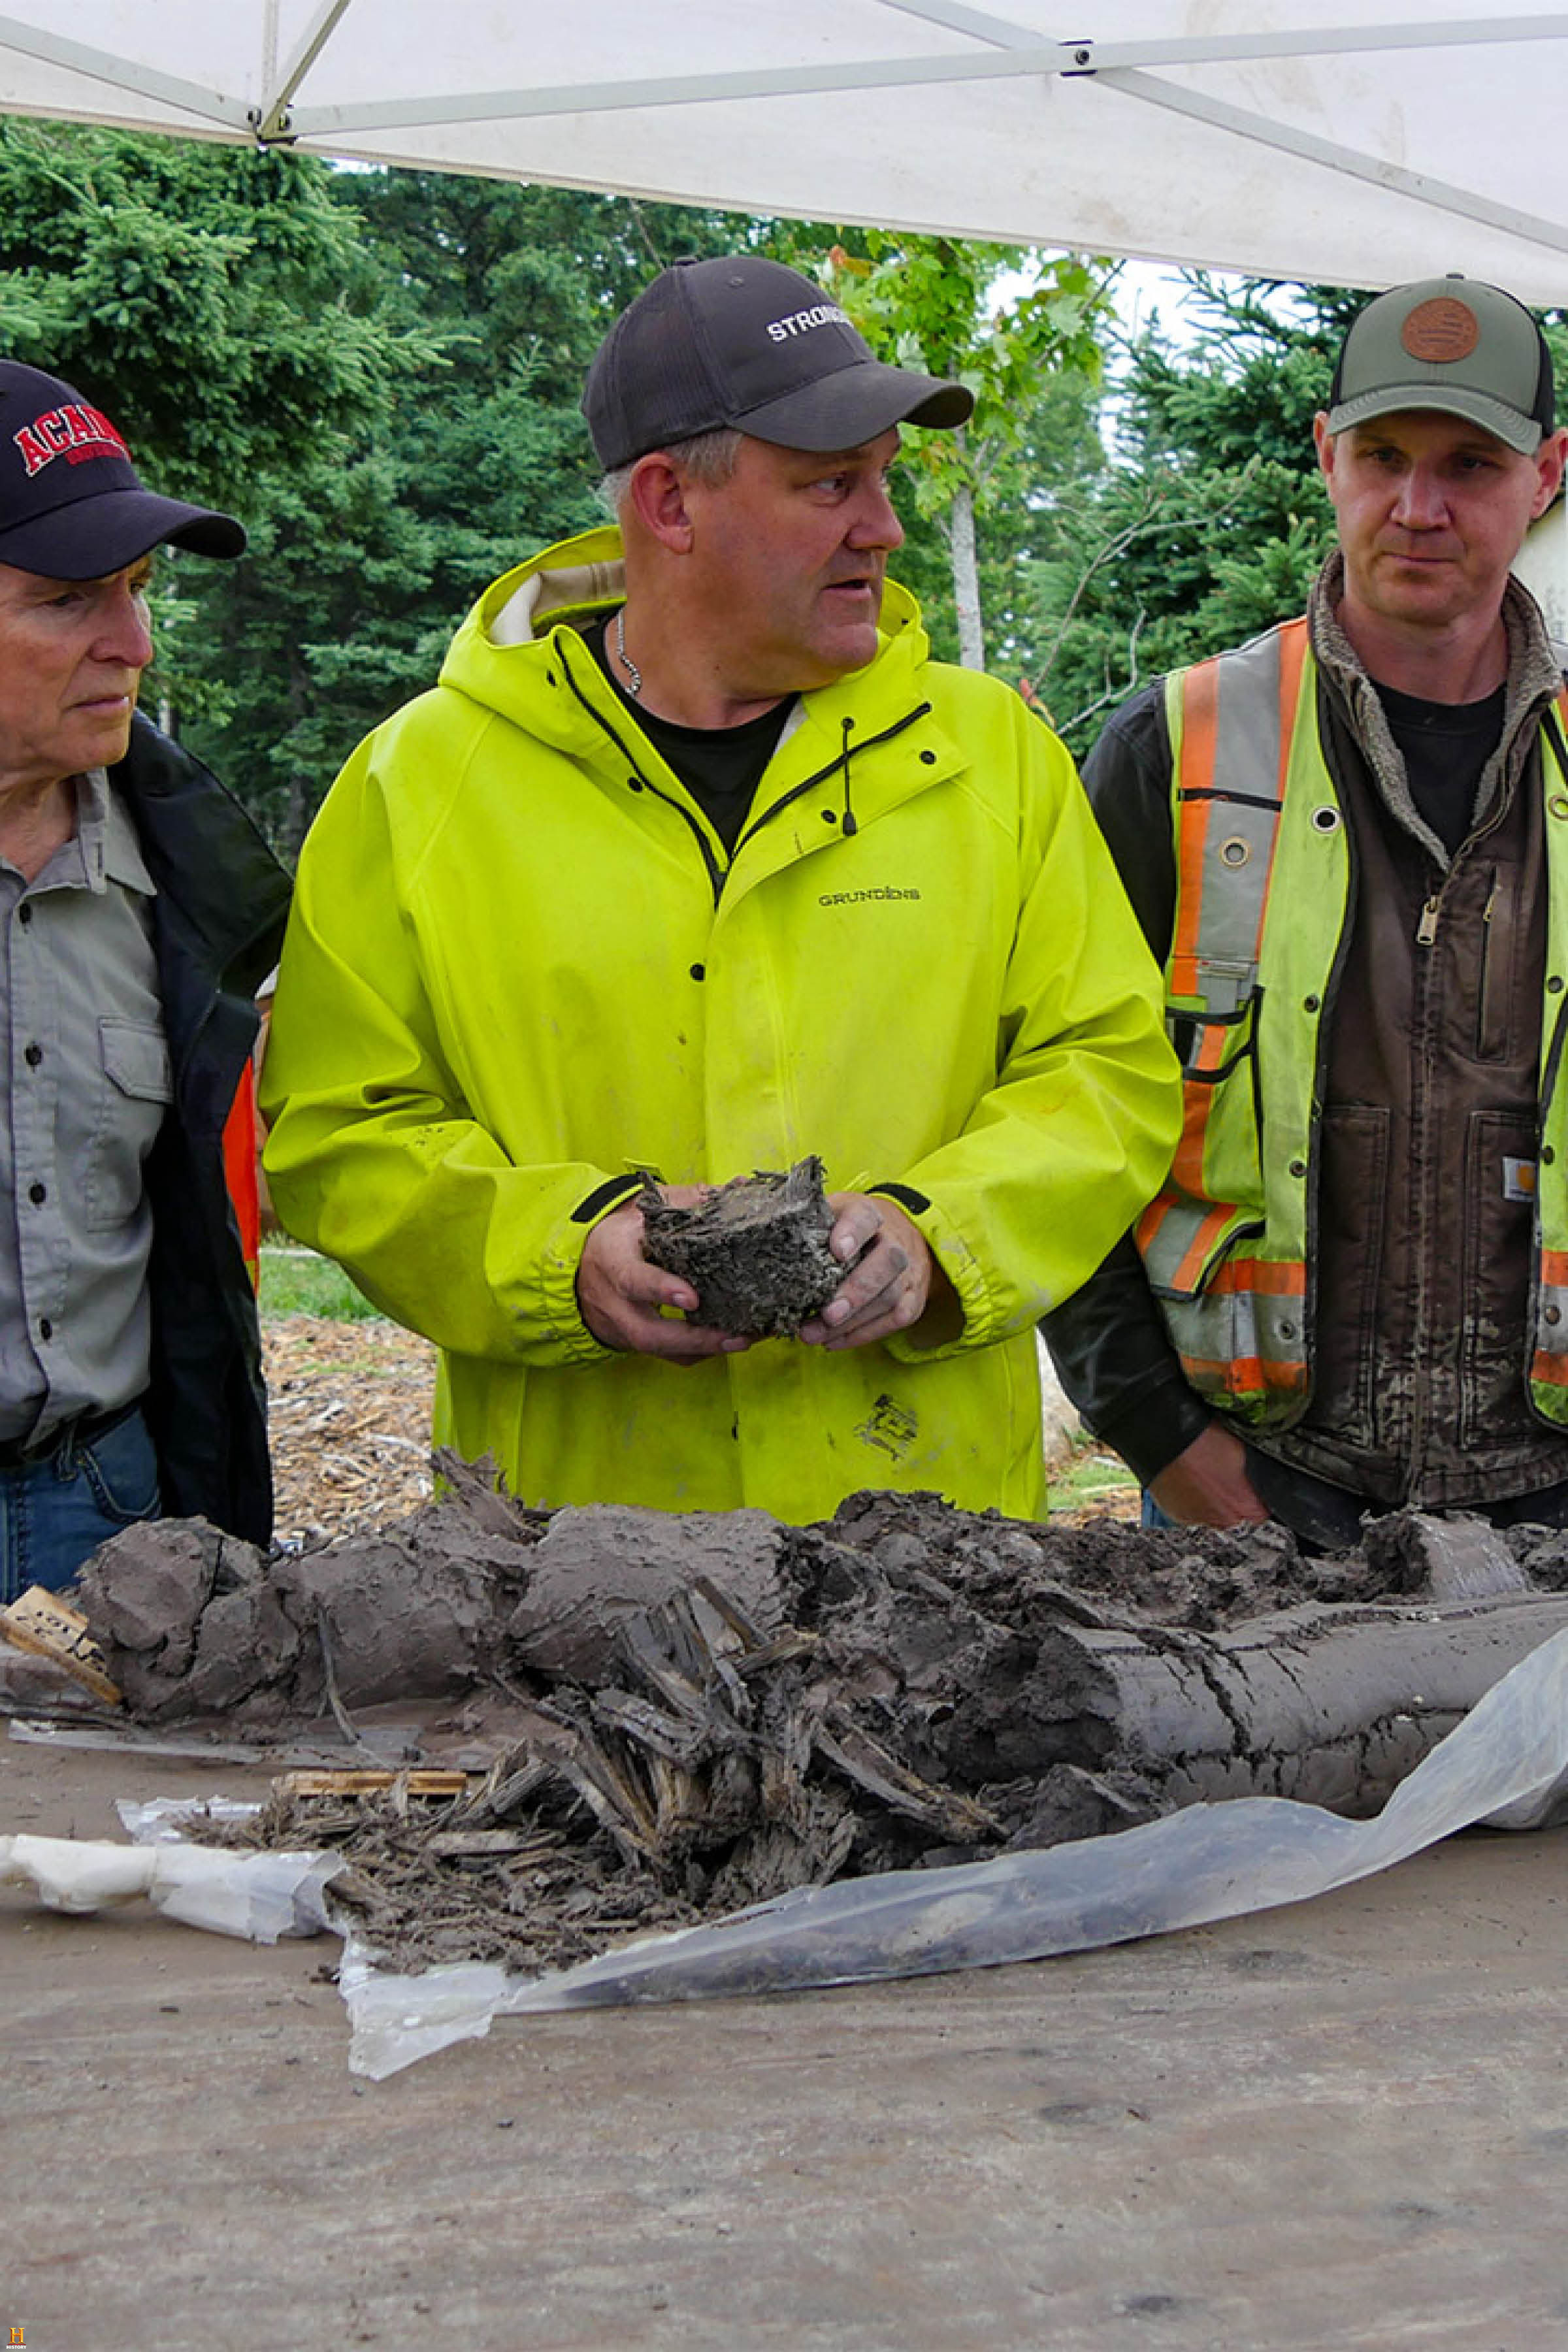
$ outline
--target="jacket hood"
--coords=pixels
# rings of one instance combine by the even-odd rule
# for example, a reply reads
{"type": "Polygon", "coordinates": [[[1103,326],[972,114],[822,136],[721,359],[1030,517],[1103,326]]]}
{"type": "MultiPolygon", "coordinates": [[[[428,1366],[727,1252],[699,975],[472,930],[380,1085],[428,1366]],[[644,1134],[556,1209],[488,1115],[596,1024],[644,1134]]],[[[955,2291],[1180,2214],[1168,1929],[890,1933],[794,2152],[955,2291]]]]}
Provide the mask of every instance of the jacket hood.
{"type": "MultiPolygon", "coordinates": [[[[546,672],[552,655],[567,662],[580,687],[604,681],[597,663],[584,646],[578,655],[571,638],[624,601],[626,581],[619,529],[606,525],[556,544],[496,580],[474,605],[447,650],[438,683],[545,737],[559,735],[563,718],[572,729],[572,704],[548,693],[546,672]]],[[[915,598],[889,578],[885,584],[879,625],[879,651],[870,668],[896,646],[911,670],[930,650],[915,598]]]]}

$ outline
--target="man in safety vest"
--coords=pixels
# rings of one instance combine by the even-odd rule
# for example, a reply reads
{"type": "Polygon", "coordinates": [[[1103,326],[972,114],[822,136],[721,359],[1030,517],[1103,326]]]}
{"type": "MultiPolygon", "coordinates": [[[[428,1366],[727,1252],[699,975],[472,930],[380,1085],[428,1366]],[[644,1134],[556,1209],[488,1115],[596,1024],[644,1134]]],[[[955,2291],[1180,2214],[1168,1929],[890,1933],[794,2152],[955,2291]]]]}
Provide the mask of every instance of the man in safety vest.
{"type": "Polygon", "coordinates": [[[1568,764],[1562,663],[1532,600],[1509,572],[1529,526],[1558,492],[1568,435],[1554,428],[1552,362],[1531,315],[1500,289],[1452,276],[1401,288],[1371,301],[1350,326],[1315,441],[1339,535],[1302,619],[1163,682],[1119,711],[1085,767],[1090,797],[1166,981],[1167,1024],[1187,1071],[1184,1129],[1166,1186],[1099,1274],[1046,1328],[1066,1386],[1098,1433],[1124,1454],[1169,1519],[1215,1526],[1277,1517],[1320,1544],[1353,1543],[1362,1513],[1408,1504],[1568,1524],[1568,1138],[1561,1066],[1568,977],[1568,764]]]}
{"type": "Polygon", "coordinates": [[[136,711],[142,675],[153,656],[147,599],[154,551],[166,542],[205,557],[236,558],[247,542],[238,521],[146,490],[110,416],[73,385],[17,362],[0,361],[0,921],[5,1035],[0,1056],[0,1602],[29,1585],[64,1586],[91,1550],[135,1518],[199,1515],[256,1541],[270,1536],[271,1496],[254,1286],[255,1146],[249,1055],[258,1023],[251,993],[276,957],[289,898],[288,879],[246,814],[203,766],[136,711]]]}
{"type": "Polygon", "coordinates": [[[932,662],[913,602],[885,576],[902,535],[888,490],[902,424],[952,428],[971,408],[964,388],[879,363],[840,310],[794,270],[749,255],[676,265],[616,321],[590,370],[584,405],[618,524],[545,551],[494,584],[457,635],[437,688],[373,734],[335,782],[304,850],[267,1058],[269,1182],[288,1228],[337,1255],[374,1299],[441,1346],[436,1433],[471,1458],[489,1451],[523,1500],[825,1515],[858,1487],[935,1488],[963,1505],[1034,1513],[1044,1500],[1035,1319],[1094,1269],[1164,1173],[1180,1117],[1177,1072],[1160,1024],[1158,980],[1063,746],[1002,682],[932,662]],[[679,1189],[785,1167],[809,1152],[826,1163],[841,1286],[798,1337],[752,1343],[704,1323],[698,1293],[645,1255],[640,1171],[679,1189]]]}

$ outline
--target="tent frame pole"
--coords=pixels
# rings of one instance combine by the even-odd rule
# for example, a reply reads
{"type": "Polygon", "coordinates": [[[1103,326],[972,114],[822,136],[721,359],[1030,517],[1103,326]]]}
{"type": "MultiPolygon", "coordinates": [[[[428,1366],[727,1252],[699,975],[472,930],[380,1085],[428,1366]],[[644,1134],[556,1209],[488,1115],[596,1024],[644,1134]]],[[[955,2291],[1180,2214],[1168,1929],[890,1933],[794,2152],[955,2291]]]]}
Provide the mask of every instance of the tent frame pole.
{"type": "MultiPolygon", "coordinates": [[[[592,115],[719,101],[992,79],[1064,79],[1107,82],[1149,63],[1213,63],[1234,58],[1303,56],[1334,52],[1339,48],[1444,47],[1568,38],[1568,15],[1511,18],[1451,20],[1421,26],[1358,27],[1342,37],[1315,27],[1292,33],[1099,47],[1090,43],[1041,43],[1033,36],[1026,46],[982,47],[969,53],[847,59],[823,65],[770,68],[468,93],[297,109],[292,120],[295,137],[326,140],[342,133],[485,121],[517,121],[573,114],[592,115]]],[[[993,43],[1000,40],[1001,25],[990,19],[993,43]]],[[[328,0],[340,9],[348,0],[328,0]]]]}
{"type": "Polygon", "coordinates": [[[1100,77],[1131,96],[1372,184],[1417,200],[1428,207],[1491,226],[1542,247],[1568,254],[1568,229],[1544,217],[1529,215],[1469,190],[1352,149],[1165,81],[1161,78],[1134,71],[1100,77]]]}
{"type": "Polygon", "coordinates": [[[242,100],[5,16],[0,16],[0,51],[8,50],[89,77],[112,89],[118,89],[175,108],[243,136],[247,128],[247,111],[242,100]]]}

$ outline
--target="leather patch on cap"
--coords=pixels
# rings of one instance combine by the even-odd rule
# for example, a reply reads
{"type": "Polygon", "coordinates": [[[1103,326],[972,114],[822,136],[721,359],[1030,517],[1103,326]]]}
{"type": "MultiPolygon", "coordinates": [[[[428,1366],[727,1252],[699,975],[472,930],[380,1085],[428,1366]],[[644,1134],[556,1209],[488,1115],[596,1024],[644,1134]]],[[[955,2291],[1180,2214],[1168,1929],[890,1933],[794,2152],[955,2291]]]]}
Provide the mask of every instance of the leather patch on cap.
{"type": "Polygon", "coordinates": [[[1479,340],[1479,323],[1470,306],[1455,297],[1436,297],[1423,302],[1410,312],[1401,331],[1401,340],[1406,352],[1416,360],[1431,362],[1451,362],[1465,359],[1474,351],[1479,340]]]}

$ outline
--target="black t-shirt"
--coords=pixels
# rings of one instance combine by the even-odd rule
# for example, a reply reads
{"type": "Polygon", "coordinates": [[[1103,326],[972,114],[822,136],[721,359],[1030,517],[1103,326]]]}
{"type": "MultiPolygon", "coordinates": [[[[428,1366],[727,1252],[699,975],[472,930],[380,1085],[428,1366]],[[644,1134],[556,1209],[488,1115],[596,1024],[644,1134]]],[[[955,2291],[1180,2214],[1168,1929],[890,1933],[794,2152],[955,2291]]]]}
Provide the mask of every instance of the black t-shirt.
{"type": "Polygon", "coordinates": [[[1506,685],[1479,701],[1453,705],[1416,698],[1378,683],[1377,688],[1394,742],[1404,757],[1415,806],[1452,857],[1473,826],[1477,791],[1483,772],[1500,739],[1505,712],[1506,685]]]}
{"type": "Polygon", "coordinates": [[[791,696],[759,717],[736,727],[707,730],[686,727],[658,717],[626,690],[606,640],[608,624],[601,621],[585,632],[586,638],[622,702],[712,823],[728,854],[732,855],[750,810],[756,785],[772,757],[796,698],[791,696]]]}

